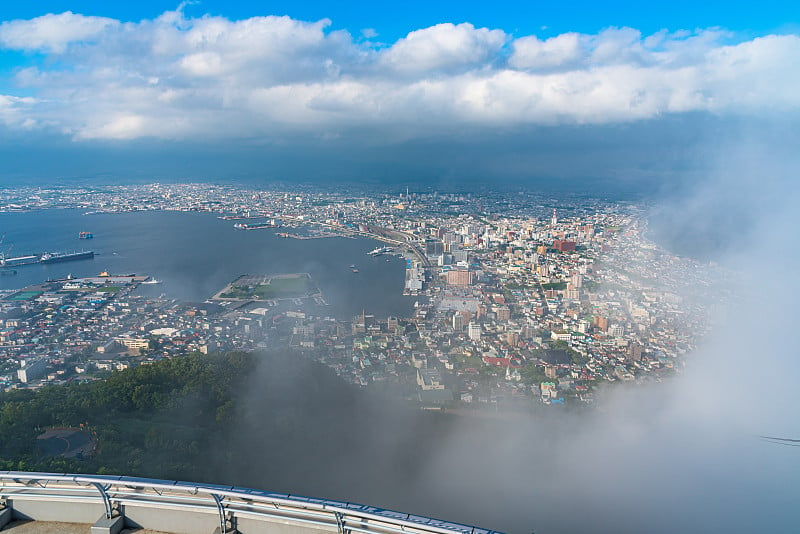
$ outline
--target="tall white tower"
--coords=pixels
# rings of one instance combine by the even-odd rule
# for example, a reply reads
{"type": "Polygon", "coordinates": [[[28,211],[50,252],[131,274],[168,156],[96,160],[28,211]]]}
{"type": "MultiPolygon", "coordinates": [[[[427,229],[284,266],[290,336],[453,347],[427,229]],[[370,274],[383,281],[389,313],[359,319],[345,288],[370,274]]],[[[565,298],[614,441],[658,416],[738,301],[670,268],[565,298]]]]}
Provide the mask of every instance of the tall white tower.
{"type": "Polygon", "coordinates": [[[481,327],[479,323],[470,322],[468,326],[468,337],[472,340],[477,341],[481,339],[481,327]]]}

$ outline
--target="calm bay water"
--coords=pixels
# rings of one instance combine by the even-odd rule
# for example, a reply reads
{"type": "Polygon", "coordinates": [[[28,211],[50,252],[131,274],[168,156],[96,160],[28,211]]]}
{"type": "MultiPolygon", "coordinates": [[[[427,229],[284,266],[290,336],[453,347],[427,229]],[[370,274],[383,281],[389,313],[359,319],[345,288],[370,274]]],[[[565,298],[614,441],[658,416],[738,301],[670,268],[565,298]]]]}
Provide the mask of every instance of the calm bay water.
{"type": "Polygon", "coordinates": [[[145,212],[85,215],[79,210],[49,210],[23,213],[0,213],[0,232],[6,232],[4,250],[13,245],[10,257],[40,252],[94,250],[95,258],[48,265],[16,266],[17,276],[0,276],[0,289],[14,289],[56,278],[69,276],[93,276],[105,270],[112,274],[134,273],[153,276],[164,283],[141,287],[139,293],[202,302],[240,274],[309,272],[321,288],[330,306],[328,313],[341,318],[350,318],[364,310],[379,317],[410,315],[415,298],[402,296],[405,262],[401,258],[390,256],[371,257],[365,254],[381,243],[367,239],[332,238],[304,240],[281,238],[271,229],[243,231],[233,228],[234,221],[220,220],[213,214],[186,212],[145,212]],[[92,231],[95,239],[79,240],[79,231],[92,231]],[[355,274],[348,267],[354,263],[360,272],[355,274]]]}

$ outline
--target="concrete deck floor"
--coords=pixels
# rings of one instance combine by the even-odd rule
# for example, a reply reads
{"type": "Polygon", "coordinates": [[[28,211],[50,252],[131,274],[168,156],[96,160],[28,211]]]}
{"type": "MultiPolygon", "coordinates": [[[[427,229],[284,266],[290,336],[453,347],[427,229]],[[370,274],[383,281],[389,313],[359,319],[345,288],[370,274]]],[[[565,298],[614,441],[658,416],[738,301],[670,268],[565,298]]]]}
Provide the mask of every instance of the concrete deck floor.
{"type": "MultiPolygon", "coordinates": [[[[91,524],[67,523],[36,521],[28,521],[14,520],[3,528],[1,532],[9,532],[13,534],[86,534],[90,532],[91,524]]],[[[121,531],[124,534],[170,534],[158,531],[143,529],[130,529],[126,528],[121,531]]]]}

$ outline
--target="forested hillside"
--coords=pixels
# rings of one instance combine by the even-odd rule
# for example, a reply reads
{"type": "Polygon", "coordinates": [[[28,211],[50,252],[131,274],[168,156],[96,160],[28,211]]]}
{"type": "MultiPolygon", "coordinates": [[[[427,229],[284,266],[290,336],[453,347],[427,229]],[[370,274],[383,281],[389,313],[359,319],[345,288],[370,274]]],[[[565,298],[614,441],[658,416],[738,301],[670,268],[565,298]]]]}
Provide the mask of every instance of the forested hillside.
{"type": "Polygon", "coordinates": [[[130,473],[177,477],[192,474],[204,451],[233,420],[232,413],[238,388],[255,366],[254,356],[242,353],[232,353],[217,356],[191,355],[114,373],[106,380],[88,383],[46,387],[36,391],[20,390],[3,393],[0,397],[0,463],[3,469],[130,473]],[[37,450],[36,437],[47,427],[88,427],[96,439],[96,453],[81,460],[46,455],[37,450]]]}
{"type": "Polygon", "coordinates": [[[361,488],[380,481],[371,475],[384,470],[401,479],[412,476],[424,451],[433,446],[431,438],[445,433],[449,418],[435,414],[425,414],[388,401],[385,396],[366,392],[341,380],[330,368],[292,353],[235,353],[212,355],[193,354],[113,373],[108,379],[89,383],[46,387],[37,391],[17,390],[0,394],[0,468],[11,470],[118,474],[233,484],[287,491],[299,488],[311,493],[337,491],[339,477],[363,476],[361,488]],[[79,460],[44,454],[37,445],[37,437],[49,427],[80,427],[83,423],[96,438],[95,454],[79,460]]]}

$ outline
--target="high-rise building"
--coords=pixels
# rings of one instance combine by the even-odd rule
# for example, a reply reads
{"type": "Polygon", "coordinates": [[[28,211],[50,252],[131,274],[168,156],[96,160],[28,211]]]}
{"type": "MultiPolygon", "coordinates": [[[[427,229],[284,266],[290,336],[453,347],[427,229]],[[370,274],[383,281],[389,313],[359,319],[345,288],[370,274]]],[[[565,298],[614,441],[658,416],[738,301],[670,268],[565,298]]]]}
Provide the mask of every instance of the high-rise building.
{"type": "Polygon", "coordinates": [[[567,299],[578,300],[580,299],[580,289],[579,289],[571,284],[568,284],[566,292],[566,297],[567,299]]]}
{"type": "Polygon", "coordinates": [[[352,334],[355,335],[359,334],[366,333],[367,323],[365,312],[362,309],[362,313],[360,316],[356,316],[353,320],[352,327],[352,334]]]}
{"type": "Polygon", "coordinates": [[[425,252],[428,257],[440,256],[444,251],[444,247],[443,242],[435,239],[427,239],[425,242],[425,252]]]}
{"type": "Polygon", "coordinates": [[[510,310],[508,306],[498,306],[495,310],[496,316],[498,321],[508,321],[510,318],[510,310]]]}
{"type": "Polygon", "coordinates": [[[470,339],[475,341],[480,340],[482,331],[480,324],[472,322],[470,322],[468,326],[468,336],[470,339]]]}
{"type": "Polygon", "coordinates": [[[460,312],[456,311],[452,318],[452,326],[455,331],[459,332],[463,330],[463,316],[460,312]]]}
{"type": "Polygon", "coordinates": [[[453,255],[455,262],[466,263],[468,263],[469,259],[469,255],[468,251],[464,250],[455,250],[457,251],[453,251],[453,255]]]}
{"type": "Polygon", "coordinates": [[[632,342],[628,348],[628,359],[631,361],[637,361],[641,360],[642,354],[642,346],[637,342],[632,342]]]}
{"type": "Polygon", "coordinates": [[[506,341],[509,345],[513,346],[517,346],[519,342],[519,333],[517,332],[508,332],[506,335],[506,341]]]}

